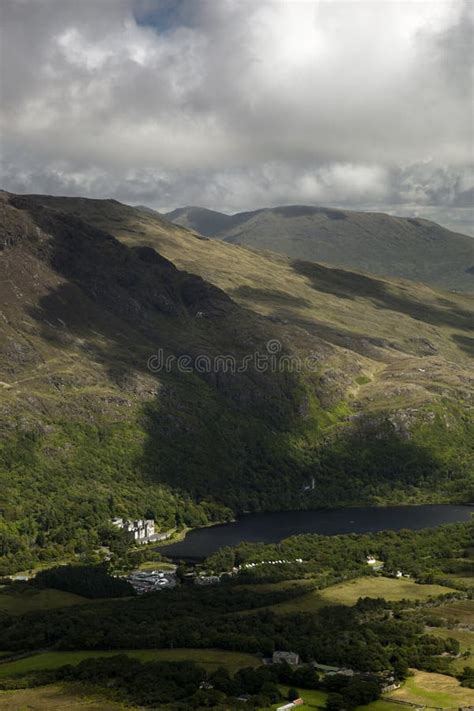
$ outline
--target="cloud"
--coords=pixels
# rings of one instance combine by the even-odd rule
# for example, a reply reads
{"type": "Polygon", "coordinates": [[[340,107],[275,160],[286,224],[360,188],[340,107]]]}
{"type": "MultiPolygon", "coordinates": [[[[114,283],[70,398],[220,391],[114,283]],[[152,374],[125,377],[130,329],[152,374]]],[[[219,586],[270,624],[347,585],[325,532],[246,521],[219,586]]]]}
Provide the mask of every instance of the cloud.
{"type": "Polygon", "coordinates": [[[417,2],[346,0],[258,0],[117,0],[97,3],[92,0],[3,0],[1,7],[1,129],[4,189],[114,197],[129,202],[144,202],[159,208],[194,203],[231,211],[281,203],[302,202],[351,206],[393,206],[430,209],[452,222],[457,209],[467,211],[473,183],[469,165],[472,154],[472,3],[459,1],[417,2]]]}

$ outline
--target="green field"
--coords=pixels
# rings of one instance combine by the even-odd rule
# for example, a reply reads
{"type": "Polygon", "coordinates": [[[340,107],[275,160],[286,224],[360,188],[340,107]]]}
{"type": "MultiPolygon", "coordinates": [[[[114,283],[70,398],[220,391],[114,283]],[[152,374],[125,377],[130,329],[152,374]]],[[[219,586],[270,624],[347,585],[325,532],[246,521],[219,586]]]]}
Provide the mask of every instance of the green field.
{"type": "Polygon", "coordinates": [[[29,569],[15,571],[15,576],[27,576],[30,580],[35,577],[37,573],[50,568],[60,565],[67,565],[77,563],[77,556],[67,556],[69,557],[64,557],[51,561],[39,562],[33,566],[29,569]]]}
{"type": "Polygon", "coordinates": [[[443,577],[453,581],[453,584],[460,583],[470,588],[474,588],[474,573],[469,573],[465,572],[460,574],[455,573],[443,574],[443,577]]]}
{"type": "Polygon", "coordinates": [[[29,689],[10,691],[0,691],[0,711],[66,711],[113,711],[121,711],[125,709],[129,711],[134,711],[133,707],[111,701],[94,692],[89,691],[87,687],[77,684],[55,684],[29,689]]]}
{"type": "Polygon", "coordinates": [[[71,593],[52,589],[37,589],[28,585],[22,586],[11,586],[0,590],[0,612],[5,612],[12,615],[20,615],[31,611],[52,609],[62,607],[80,604],[84,604],[90,602],[87,598],[71,593]]]}
{"type": "Polygon", "coordinates": [[[443,675],[415,670],[413,677],[409,677],[401,688],[390,693],[387,698],[396,699],[416,704],[440,708],[458,707],[470,705],[474,705],[474,690],[462,687],[455,678],[443,675]]]}
{"type": "Polygon", "coordinates": [[[145,650],[79,651],[47,652],[33,655],[10,662],[0,663],[0,679],[23,674],[34,671],[54,669],[67,664],[76,665],[88,658],[113,656],[124,654],[144,662],[155,661],[193,661],[201,665],[209,671],[213,671],[220,666],[225,666],[232,674],[242,667],[259,666],[261,662],[258,657],[249,654],[213,649],[143,649],[145,650]]]}
{"type": "Polygon", "coordinates": [[[462,600],[460,601],[450,602],[430,609],[430,615],[442,618],[446,620],[450,623],[474,624],[474,600],[462,600]]]}
{"type": "Polygon", "coordinates": [[[141,571],[158,570],[162,570],[173,571],[177,568],[176,564],[160,561],[145,561],[136,568],[141,571]]]}
{"type": "MultiPolygon", "coordinates": [[[[304,709],[309,708],[309,709],[324,708],[326,702],[327,694],[324,692],[319,690],[299,689],[300,696],[305,702],[303,707],[304,709]]],[[[261,710],[263,711],[272,711],[284,704],[287,697],[289,687],[285,686],[279,686],[280,690],[284,699],[261,710]]]]}
{"type": "Polygon", "coordinates": [[[371,711],[401,711],[401,708],[399,704],[384,699],[380,699],[364,706],[357,707],[356,711],[360,711],[364,710],[371,711]]]}
{"type": "Polygon", "coordinates": [[[328,603],[344,604],[349,605],[355,604],[360,597],[382,597],[388,601],[397,601],[402,599],[413,600],[424,600],[432,596],[437,596],[447,593],[451,589],[437,585],[421,585],[408,579],[400,579],[381,577],[363,577],[327,588],[320,593],[321,597],[328,603]]]}
{"type": "MultiPolygon", "coordinates": [[[[319,690],[297,689],[301,697],[304,701],[304,705],[301,709],[321,709],[325,707],[327,693],[319,690]]],[[[380,699],[366,706],[358,707],[357,711],[400,711],[400,705],[383,699],[380,699]]],[[[287,697],[289,687],[285,686],[279,686],[283,699],[276,703],[260,711],[274,711],[280,706],[284,704],[287,697]]]]}
{"type": "Polygon", "coordinates": [[[360,597],[370,597],[374,598],[381,597],[389,601],[396,601],[404,599],[411,600],[424,600],[432,596],[436,596],[450,592],[449,588],[436,585],[421,585],[407,579],[400,579],[381,577],[362,577],[335,585],[322,590],[312,592],[295,599],[273,606],[273,610],[283,613],[298,611],[313,611],[323,606],[334,604],[354,605],[360,597]]]}

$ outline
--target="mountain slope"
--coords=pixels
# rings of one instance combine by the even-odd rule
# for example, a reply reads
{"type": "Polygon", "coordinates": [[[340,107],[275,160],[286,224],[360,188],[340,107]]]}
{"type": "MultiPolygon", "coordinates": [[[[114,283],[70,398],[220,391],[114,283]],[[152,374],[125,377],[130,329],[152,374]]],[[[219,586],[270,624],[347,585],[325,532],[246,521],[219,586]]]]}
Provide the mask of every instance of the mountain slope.
{"type": "Polygon", "coordinates": [[[474,291],[474,239],[448,230],[428,220],[394,217],[381,213],[367,213],[315,207],[294,205],[228,215],[196,207],[181,208],[165,215],[172,221],[208,236],[258,249],[272,250],[295,258],[328,263],[332,265],[387,276],[401,277],[450,289],[465,291],[474,291]]]}
{"type": "Polygon", "coordinates": [[[424,286],[372,278],[200,237],[157,216],[110,201],[1,194],[1,357],[0,551],[4,570],[28,566],[36,559],[84,553],[109,540],[110,517],[153,515],[162,528],[221,520],[234,511],[376,502],[469,500],[473,493],[472,370],[472,297],[459,294],[445,294],[424,286]],[[254,353],[267,357],[267,369],[251,364],[236,371],[216,364],[215,357],[232,355],[239,366],[254,353]],[[169,368],[156,367],[159,351],[173,359],[169,368]],[[204,356],[213,365],[198,370],[197,359],[204,356]],[[293,367],[286,357],[299,357],[299,367],[293,367]],[[314,477],[315,489],[303,490],[314,477]],[[178,356],[188,356],[180,370],[178,356]]]}
{"type": "Polygon", "coordinates": [[[170,221],[185,227],[204,236],[213,237],[220,237],[231,231],[236,227],[247,220],[253,213],[239,213],[235,215],[229,215],[204,208],[198,207],[186,207],[177,209],[164,215],[170,221]]]}

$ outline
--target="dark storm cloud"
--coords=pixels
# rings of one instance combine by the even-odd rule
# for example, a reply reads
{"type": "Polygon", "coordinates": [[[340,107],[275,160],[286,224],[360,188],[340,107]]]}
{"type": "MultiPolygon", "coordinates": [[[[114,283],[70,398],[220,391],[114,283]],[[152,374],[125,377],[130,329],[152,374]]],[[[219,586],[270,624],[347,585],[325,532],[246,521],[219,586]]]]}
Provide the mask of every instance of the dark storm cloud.
{"type": "Polygon", "coordinates": [[[105,196],[164,208],[192,202],[230,211],[280,203],[300,202],[393,209],[430,216],[454,225],[469,220],[472,136],[471,82],[472,6],[469,2],[314,1],[170,0],[81,0],[3,0],[1,5],[2,45],[2,113],[3,187],[12,190],[105,196]]]}

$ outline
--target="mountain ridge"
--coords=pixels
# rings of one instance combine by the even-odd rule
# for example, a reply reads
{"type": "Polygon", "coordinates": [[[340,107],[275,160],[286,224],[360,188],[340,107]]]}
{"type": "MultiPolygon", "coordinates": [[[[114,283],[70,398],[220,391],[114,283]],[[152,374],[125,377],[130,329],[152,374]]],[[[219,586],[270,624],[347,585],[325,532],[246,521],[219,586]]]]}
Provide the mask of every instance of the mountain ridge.
{"type": "Polygon", "coordinates": [[[300,205],[289,205],[227,215],[204,208],[189,207],[179,208],[164,215],[170,220],[206,236],[245,246],[286,254],[291,257],[330,264],[342,268],[359,270],[381,276],[400,277],[431,284],[449,290],[473,291],[474,238],[450,231],[434,222],[421,218],[404,218],[391,216],[386,213],[351,211],[341,209],[300,205]]]}

